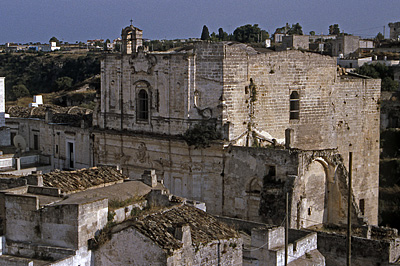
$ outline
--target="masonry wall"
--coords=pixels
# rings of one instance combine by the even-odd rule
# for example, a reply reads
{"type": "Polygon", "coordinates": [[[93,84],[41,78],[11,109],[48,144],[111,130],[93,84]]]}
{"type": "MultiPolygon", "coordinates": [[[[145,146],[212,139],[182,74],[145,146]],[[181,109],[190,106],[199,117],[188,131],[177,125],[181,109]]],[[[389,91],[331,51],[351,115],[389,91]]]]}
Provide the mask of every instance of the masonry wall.
{"type": "MultiPolygon", "coordinates": [[[[357,266],[366,266],[389,265],[398,259],[398,255],[393,256],[392,252],[396,245],[398,247],[398,241],[393,240],[381,241],[356,237],[352,237],[352,260],[351,264],[357,266]]],[[[341,235],[329,233],[318,232],[318,249],[325,257],[327,266],[334,265],[346,265],[347,251],[346,246],[347,240],[345,235],[341,235]]]]}
{"type": "Polygon", "coordinates": [[[37,197],[33,196],[6,194],[5,197],[6,219],[6,238],[12,241],[28,242],[32,242],[45,245],[76,249],[87,245],[87,240],[94,237],[96,232],[105,226],[107,220],[108,200],[100,200],[93,203],[49,206],[39,209],[39,202],[37,197]]]}
{"type": "Polygon", "coordinates": [[[194,255],[193,265],[226,265],[224,266],[232,265],[237,266],[242,265],[243,258],[242,257],[242,238],[237,239],[217,240],[200,247],[198,251],[194,255]]]}
{"type": "Polygon", "coordinates": [[[200,201],[206,202],[207,210],[212,213],[222,213],[222,195],[223,152],[222,145],[216,143],[205,149],[194,149],[194,146],[189,147],[184,140],[176,138],[153,135],[146,135],[123,133],[107,131],[94,131],[95,164],[105,164],[120,165],[124,174],[134,179],[140,179],[144,171],[148,169],[155,169],[156,173],[160,180],[163,179],[166,186],[173,194],[200,201]]]}
{"type": "Polygon", "coordinates": [[[52,167],[58,169],[71,169],[69,162],[69,156],[68,143],[73,143],[74,147],[73,153],[74,165],[73,169],[87,168],[92,166],[92,148],[90,136],[90,130],[87,128],[81,128],[58,124],[47,123],[43,120],[37,119],[13,118],[9,118],[5,121],[10,128],[11,134],[20,134],[25,140],[29,149],[33,150],[35,146],[34,139],[36,134],[38,137],[38,147],[42,154],[50,156],[52,167]]]}
{"type": "Polygon", "coordinates": [[[99,266],[116,265],[124,266],[125,265],[167,265],[167,257],[165,252],[148,238],[143,235],[133,228],[128,228],[117,233],[114,233],[109,241],[100,246],[99,249],[94,252],[94,264],[99,266]]]}
{"type": "MultiPolygon", "coordinates": [[[[338,76],[334,59],[330,57],[296,51],[282,51],[284,52],[247,55],[242,54],[241,68],[232,63],[228,65],[239,71],[233,75],[232,82],[236,82],[238,88],[227,97],[228,110],[229,132],[229,139],[233,141],[252,129],[257,130],[271,139],[275,139],[280,143],[285,143],[285,130],[289,128],[293,130],[291,147],[306,150],[317,150],[338,148],[339,153],[343,156],[346,166],[348,166],[348,153],[353,151],[353,174],[355,182],[353,187],[358,202],[362,198],[366,201],[365,215],[372,224],[377,224],[379,137],[379,107],[380,89],[379,80],[366,79],[344,76],[338,76]],[[294,91],[299,93],[299,119],[290,119],[290,94],[294,91]],[[252,107],[245,95],[246,77],[248,86],[251,78],[256,86],[257,95],[252,107]]],[[[245,141],[236,144],[245,146],[245,141]]],[[[236,57],[240,57],[240,53],[236,53],[236,57]]]]}
{"type": "Polygon", "coordinates": [[[232,146],[228,148],[225,154],[223,192],[223,210],[222,215],[255,221],[263,221],[274,224],[278,224],[282,222],[285,215],[285,192],[292,189],[289,185],[292,181],[287,179],[289,175],[297,175],[298,160],[296,153],[290,154],[287,150],[239,147],[232,146]]]}
{"type": "Polygon", "coordinates": [[[203,44],[200,49],[195,49],[195,55],[184,53],[159,54],[155,53],[147,54],[141,52],[137,54],[124,56],[114,55],[107,56],[102,63],[101,72],[102,78],[101,101],[100,107],[93,123],[101,128],[108,128],[118,130],[144,131],[162,134],[169,134],[173,135],[182,134],[188,129],[192,121],[215,119],[220,116],[220,111],[217,107],[219,103],[219,97],[222,93],[222,68],[223,46],[215,44],[203,44]],[[138,105],[138,94],[140,90],[145,90],[149,97],[149,119],[144,120],[137,117],[138,105]]]}

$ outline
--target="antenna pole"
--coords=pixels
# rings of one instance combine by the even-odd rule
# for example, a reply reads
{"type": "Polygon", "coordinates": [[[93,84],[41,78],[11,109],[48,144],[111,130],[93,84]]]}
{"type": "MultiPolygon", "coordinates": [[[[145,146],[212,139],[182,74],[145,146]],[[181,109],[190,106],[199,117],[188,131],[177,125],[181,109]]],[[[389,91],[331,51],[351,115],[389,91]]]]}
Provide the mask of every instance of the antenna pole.
{"type": "Polygon", "coordinates": [[[285,232],[285,266],[289,265],[288,264],[288,239],[289,221],[289,214],[288,216],[289,210],[289,194],[290,193],[286,192],[286,209],[285,232]]]}
{"type": "Polygon", "coordinates": [[[351,266],[351,210],[352,196],[351,192],[352,184],[352,152],[349,152],[349,159],[348,184],[348,216],[347,225],[348,223],[347,230],[347,266],[351,266]]]}

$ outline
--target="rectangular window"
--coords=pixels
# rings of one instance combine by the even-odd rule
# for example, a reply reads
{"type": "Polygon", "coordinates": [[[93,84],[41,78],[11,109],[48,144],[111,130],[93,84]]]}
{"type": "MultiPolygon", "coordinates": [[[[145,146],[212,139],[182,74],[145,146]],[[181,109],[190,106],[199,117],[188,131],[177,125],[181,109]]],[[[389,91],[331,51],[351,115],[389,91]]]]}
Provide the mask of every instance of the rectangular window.
{"type": "Polygon", "coordinates": [[[359,208],[362,215],[366,214],[365,213],[365,201],[364,199],[360,199],[359,202],[359,208]]]}
{"type": "Polygon", "coordinates": [[[33,149],[35,150],[39,150],[39,136],[36,134],[33,135],[34,140],[34,144],[33,149]]]}
{"type": "Polygon", "coordinates": [[[290,96],[290,119],[299,119],[299,115],[300,103],[299,94],[297,91],[293,91],[290,96]]]}
{"type": "Polygon", "coordinates": [[[56,144],[55,148],[55,152],[57,155],[59,151],[58,150],[59,148],[57,144],[56,144]]]}
{"type": "Polygon", "coordinates": [[[11,145],[14,145],[14,138],[16,135],[16,133],[15,132],[11,132],[10,134],[11,142],[10,141],[11,145]]]}
{"type": "Polygon", "coordinates": [[[67,157],[68,155],[67,161],[68,159],[68,168],[73,169],[74,167],[74,143],[70,142],[67,142],[67,146],[68,152],[67,157]]]}

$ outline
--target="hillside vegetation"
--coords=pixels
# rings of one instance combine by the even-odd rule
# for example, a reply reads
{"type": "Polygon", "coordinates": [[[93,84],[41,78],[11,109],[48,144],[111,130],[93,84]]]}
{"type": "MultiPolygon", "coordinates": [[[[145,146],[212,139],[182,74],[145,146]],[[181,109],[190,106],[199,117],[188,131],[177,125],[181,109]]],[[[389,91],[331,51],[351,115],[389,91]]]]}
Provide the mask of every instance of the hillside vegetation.
{"type": "Polygon", "coordinates": [[[72,90],[81,87],[84,82],[90,82],[89,86],[94,89],[98,89],[100,85],[100,79],[92,78],[100,73],[100,60],[101,54],[95,53],[80,54],[64,53],[50,53],[36,52],[34,53],[22,52],[20,53],[4,53],[0,54],[0,77],[6,77],[6,99],[9,101],[14,101],[20,98],[40,94],[72,90]]]}

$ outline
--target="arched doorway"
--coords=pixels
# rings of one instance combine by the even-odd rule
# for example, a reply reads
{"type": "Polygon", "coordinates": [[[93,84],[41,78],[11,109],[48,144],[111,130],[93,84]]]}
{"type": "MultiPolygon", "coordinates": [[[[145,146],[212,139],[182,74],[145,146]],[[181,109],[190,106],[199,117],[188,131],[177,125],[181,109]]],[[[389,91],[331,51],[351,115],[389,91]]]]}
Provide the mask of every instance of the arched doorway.
{"type": "Polygon", "coordinates": [[[298,227],[302,227],[304,228],[320,224],[327,222],[327,214],[328,216],[327,207],[327,170],[325,165],[321,162],[315,159],[308,167],[304,173],[303,182],[304,190],[299,202],[300,206],[298,215],[299,220],[298,221],[298,227]]]}

